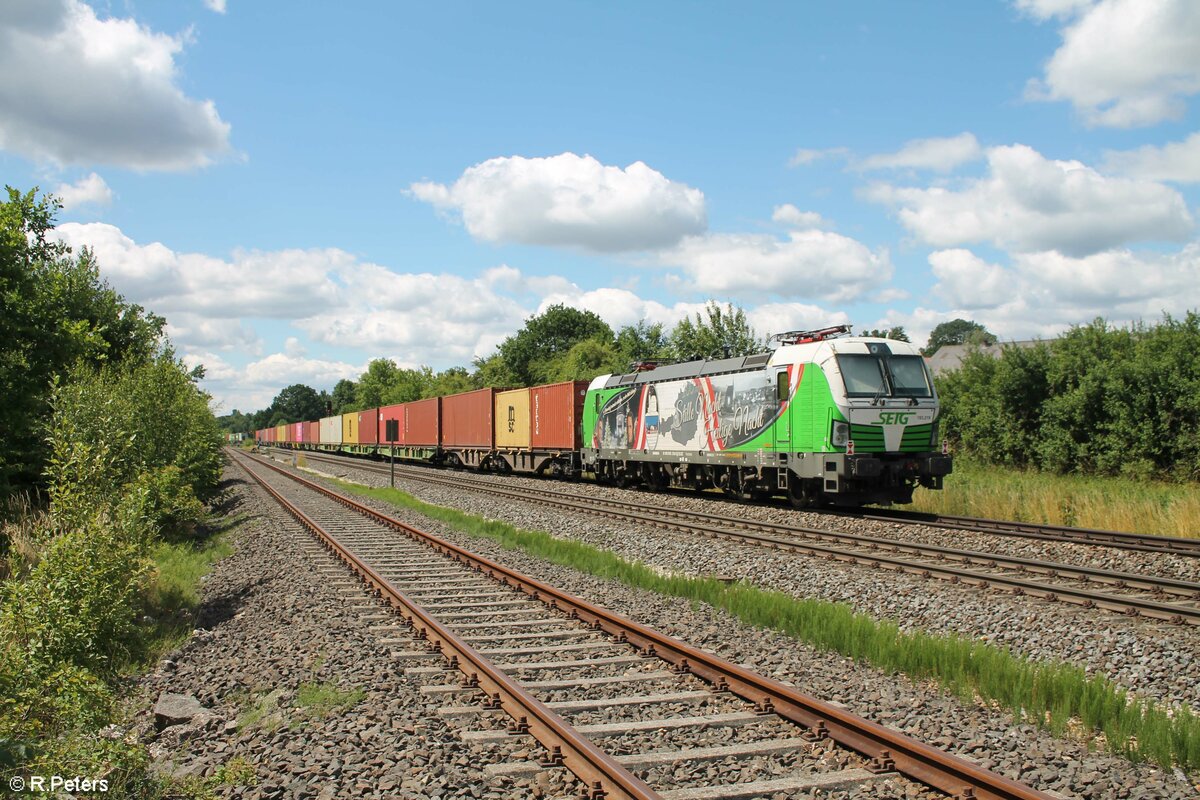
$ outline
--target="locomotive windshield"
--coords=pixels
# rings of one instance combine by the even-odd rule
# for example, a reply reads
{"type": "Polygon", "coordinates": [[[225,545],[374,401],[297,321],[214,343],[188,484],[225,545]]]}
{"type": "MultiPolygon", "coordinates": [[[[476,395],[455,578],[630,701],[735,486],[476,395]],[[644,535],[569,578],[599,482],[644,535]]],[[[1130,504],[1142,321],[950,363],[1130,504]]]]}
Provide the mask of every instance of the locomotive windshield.
{"type": "Polygon", "coordinates": [[[846,388],[847,396],[852,398],[869,397],[886,397],[927,398],[932,397],[932,389],[922,357],[909,355],[894,355],[882,356],[859,354],[838,354],[837,359],[846,388]]]}

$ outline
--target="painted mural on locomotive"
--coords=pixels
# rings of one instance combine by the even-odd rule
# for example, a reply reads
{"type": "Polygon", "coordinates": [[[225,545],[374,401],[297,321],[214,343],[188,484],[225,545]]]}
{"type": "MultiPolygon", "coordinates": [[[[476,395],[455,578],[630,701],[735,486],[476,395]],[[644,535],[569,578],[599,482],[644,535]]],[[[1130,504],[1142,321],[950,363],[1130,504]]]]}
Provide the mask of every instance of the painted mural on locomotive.
{"type": "Polygon", "coordinates": [[[766,372],[757,371],[632,386],[619,391],[602,407],[592,439],[593,447],[655,451],[703,450],[717,451],[730,449],[750,441],[765,431],[781,414],[781,405],[766,372]]]}

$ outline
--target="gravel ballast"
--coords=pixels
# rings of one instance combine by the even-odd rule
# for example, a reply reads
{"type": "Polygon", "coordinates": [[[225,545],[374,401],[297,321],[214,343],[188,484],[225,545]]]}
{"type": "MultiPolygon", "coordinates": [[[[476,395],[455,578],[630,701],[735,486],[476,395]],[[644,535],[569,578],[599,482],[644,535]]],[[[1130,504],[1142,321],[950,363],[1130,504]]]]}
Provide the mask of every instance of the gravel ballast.
{"type": "MultiPolygon", "coordinates": [[[[1058,739],[1030,725],[1016,725],[1009,714],[979,706],[965,706],[933,685],[915,684],[900,676],[887,676],[834,654],[815,651],[784,636],[745,626],[723,612],[600,580],[469,537],[419,515],[374,503],[411,523],[659,629],[798,686],[818,696],[846,704],[852,710],[1037,787],[1076,797],[1192,797],[1197,791],[1184,774],[1091,751],[1082,743],[1058,739]]],[[[428,501],[453,506],[525,527],[549,530],[670,569],[680,564],[695,565],[689,572],[730,574],[737,567],[760,583],[777,580],[781,587],[824,585],[835,599],[848,599],[847,583],[859,588],[849,571],[819,562],[809,565],[769,553],[736,548],[725,554],[711,542],[688,542],[660,531],[647,533],[626,527],[456,490],[448,490],[413,481],[402,488],[428,501]],[[823,583],[811,579],[818,570],[830,570],[823,583]],[[710,566],[709,558],[726,560],[710,566]]],[[[1065,612],[1046,603],[1039,608],[995,593],[962,592],[951,586],[935,587],[955,593],[943,599],[928,591],[933,582],[914,582],[921,592],[910,596],[896,590],[895,577],[861,569],[864,594],[885,608],[902,608],[879,616],[904,618],[920,611],[921,620],[943,617],[1010,631],[1024,618],[1043,628],[1042,638],[1028,639],[1045,655],[1061,648],[1062,630],[1074,630],[1083,644],[1107,628],[1116,641],[1108,646],[1119,652],[1127,635],[1136,643],[1147,638],[1144,628],[1174,629],[1116,616],[1076,612],[1057,622],[1041,611],[1065,612]],[[1008,600],[1016,605],[997,610],[992,607],[1008,600]]],[[[1185,657],[1195,650],[1177,644],[1161,648],[1177,669],[1194,667],[1185,657]]],[[[385,485],[387,477],[336,467],[333,471],[372,485],[385,485]]],[[[1096,657],[1084,645],[1072,660],[1096,657]]],[[[938,630],[946,627],[908,619],[909,624],[938,630]]],[[[1093,666],[1121,676],[1103,663],[1093,666]]],[[[1195,690],[1181,683],[1177,691],[1195,690]]]]}
{"type": "MultiPolygon", "coordinates": [[[[904,629],[957,634],[990,642],[1037,660],[1064,660],[1105,675],[1140,694],[1165,703],[1200,707],[1200,629],[1012,595],[997,589],[978,589],[889,572],[655,529],[643,529],[620,522],[408,479],[398,470],[397,485],[418,498],[526,528],[544,530],[615,552],[626,559],[685,574],[730,576],[795,595],[845,603],[876,618],[894,620],[904,629]]],[[[1145,573],[1194,560],[1158,553],[1111,552],[1106,548],[993,537],[998,552],[1145,573]],[[1092,556],[1098,563],[1086,562],[1086,550],[1101,552],[1092,556]]],[[[921,541],[984,550],[990,539],[981,534],[961,534],[981,541],[953,542],[958,533],[934,528],[799,514],[801,525],[823,520],[826,527],[869,526],[856,532],[902,537],[914,526],[921,541]]],[[[586,484],[562,484],[564,491],[596,493],[715,513],[712,501],[675,495],[648,495],[586,484]]],[[[374,486],[387,486],[387,476],[354,467],[353,461],[344,466],[313,462],[310,467],[374,486]]],[[[722,504],[719,509],[775,522],[788,512],[772,508],[722,504]]],[[[506,477],[503,482],[525,483],[545,490],[552,482],[506,477]]]]}
{"type": "MultiPolygon", "coordinates": [[[[394,652],[410,650],[411,645],[381,643],[389,637],[410,641],[404,628],[389,630],[391,615],[363,591],[360,584],[236,467],[226,471],[233,515],[248,515],[231,539],[236,552],[216,564],[204,582],[199,626],[190,639],[141,680],[141,691],[153,704],[163,694],[195,697],[203,709],[184,724],[172,724],[156,733],[154,709],[147,707],[138,722],[159,772],[184,781],[209,784],[220,798],[493,798],[569,796],[558,770],[506,785],[485,777],[484,766],[507,757],[510,749],[467,744],[436,711],[445,698],[420,693],[421,680],[404,676],[405,666],[429,666],[437,661],[398,658],[394,652]],[[333,692],[351,705],[329,709],[304,702],[303,687],[333,692]]],[[[513,737],[528,748],[539,749],[528,737],[513,737]]],[[[445,682],[445,673],[434,673],[429,682],[445,682]]],[[[170,705],[194,709],[174,697],[170,705]]]]}

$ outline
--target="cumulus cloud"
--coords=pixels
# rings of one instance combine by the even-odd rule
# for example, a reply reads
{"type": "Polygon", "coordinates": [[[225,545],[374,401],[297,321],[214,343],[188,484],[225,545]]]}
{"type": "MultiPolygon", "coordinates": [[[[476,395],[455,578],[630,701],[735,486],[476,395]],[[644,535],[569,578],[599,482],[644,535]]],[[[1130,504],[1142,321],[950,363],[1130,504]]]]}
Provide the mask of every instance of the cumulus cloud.
{"type": "Polygon", "coordinates": [[[928,256],[933,273],[939,280],[934,290],[946,299],[955,308],[972,309],[993,307],[1003,301],[1011,288],[1010,277],[1002,267],[988,263],[967,249],[938,250],[928,256]]]}
{"type": "Polygon", "coordinates": [[[1138,240],[1185,240],[1193,231],[1193,221],[1182,196],[1175,190],[1151,181],[1105,176],[1079,162],[1050,160],[1024,144],[988,149],[988,175],[965,181],[958,190],[944,187],[907,188],[877,183],[864,193],[870,199],[897,207],[900,221],[919,238],[939,248],[981,242],[1019,251],[1056,250],[1079,257],[1138,240]]]}
{"type": "Polygon", "coordinates": [[[896,152],[869,156],[857,164],[858,168],[864,170],[891,169],[922,169],[947,172],[963,164],[982,158],[983,152],[976,137],[968,131],[952,137],[918,139],[907,142],[896,152]]]}
{"type": "Polygon", "coordinates": [[[1161,146],[1148,145],[1129,151],[1106,151],[1104,163],[1106,170],[1142,179],[1186,183],[1200,182],[1200,131],[1181,141],[1168,143],[1161,146]]]}
{"type": "Polygon", "coordinates": [[[851,323],[850,317],[844,311],[832,311],[817,305],[798,303],[769,303],[747,310],[747,318],[751,325],[760,336],[769,336],[794,330],[809,330],[851,323]]]}
{"type": "Polygon", "coordinates": [[[227,10],[227,0],[204,0],[204,3],[207,8],[212,11],[219,14],[225,14],[227,10]]]}
{"type": "Polygon", "coordinates": [[[1164,312],[1182,314],[1195,305],[1195,276],[1200,273],[1200,244],[1191,243],[1175,253],[1141,253],[1125,249],[1116,249],[1081,257],[1072,257],[1056,251],[1016,254],[1008,266],[988,263],[967,250],[938,251],[929,257],[938,281],[933,290],[947,300],[953,310],[938,313],[946,318],[967,317],[980,322],[996,333],[1011,338],[1052,336],[1071,325],[1101,316],[1117,322],[1157,318],[1164,312]]]}
{"type": "Polygon", "coordinates": [[[505,157],[492,159],[470,167],[451,185],[428,182],[413,183],[409,189],[414,196],[439,208],[459,214],[470,235],[485,241],[573,247],[600,252],[645,250],[670,246],[689,234],[701,232],[708,226],[703,192],[669,179],[640,161],[623,168],[604,165],[590,155],[580,156],[569,152],[546,158],[505,157]]]}
{"type": "Polygon", "coordinates": [[[73,210],[85,205],[100,206],[107,206],[111,204],[113,197],[112,190],[98,173],[93,172],[73,184],[60,183],[52,192],[61,200],[66,210],[73,210]]]}
{"type": "Polygon", "coordinates": [[[857,240],[833,232],[809,229],[791,231],[784,240],[767,234],[714,234],[687,238],[675,248],[661,255],[662,263],[681,266],[686,277],[680,281],[684,289],[704,294],[738,297],[762,297],[764,293],[790,298],[806,297],[842,301],[852,300],[890,280],[893,268],[887,250],[873,251],[857,240]]]}
{"type": "Polygon", "coordinates": [[[174,170],[203,166],[229,150],[230,125],[221,119],[212,101],[188,98],[179,86],[176,58],[185,45],[185,37],[157,33],[131,19],[99,18],[92,8],[79,0],[12,0],[0,18],[0,148],[34,159],[60,164],[103,163],[144,170],[174,170]]]}
{"type": "Polygon", "coordinates": [[[802,211],[793,204],[783,204],[773,208],[772,220],[795,229],[817,229],[830,227],[830,223],[822,217],[820,213],[809,211],[802,211]]]}
{"type": "Polygon", "coordinates": [[[1065,0],[1024,0],[1018,5],[1040,19],[1054,17],[1066,23],[1062,31],[1062,44],[1045,66],[1043,78],[1029,82],[1027,97],[1039,100],[1070,101],[1089,124],[1122,127],[1143,126],[1182,116],[1186,99],[1200,90],[1200,5],[1193,0],[1103,0],[1094,3],[1065,0]]]}

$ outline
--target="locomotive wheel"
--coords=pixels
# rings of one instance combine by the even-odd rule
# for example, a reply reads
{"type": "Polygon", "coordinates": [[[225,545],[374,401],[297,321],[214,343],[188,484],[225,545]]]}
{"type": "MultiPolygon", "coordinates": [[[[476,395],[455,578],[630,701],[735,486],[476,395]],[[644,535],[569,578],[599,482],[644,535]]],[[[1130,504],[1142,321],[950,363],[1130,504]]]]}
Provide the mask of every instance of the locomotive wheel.
{"type": "Polygon", "coordinates": [[[788,483],[788,500],[795,509],[803,509],[812,508],[820,505],[821,497],[818,481],[809,479],[797,479],[792,476],[788,483]]]}

